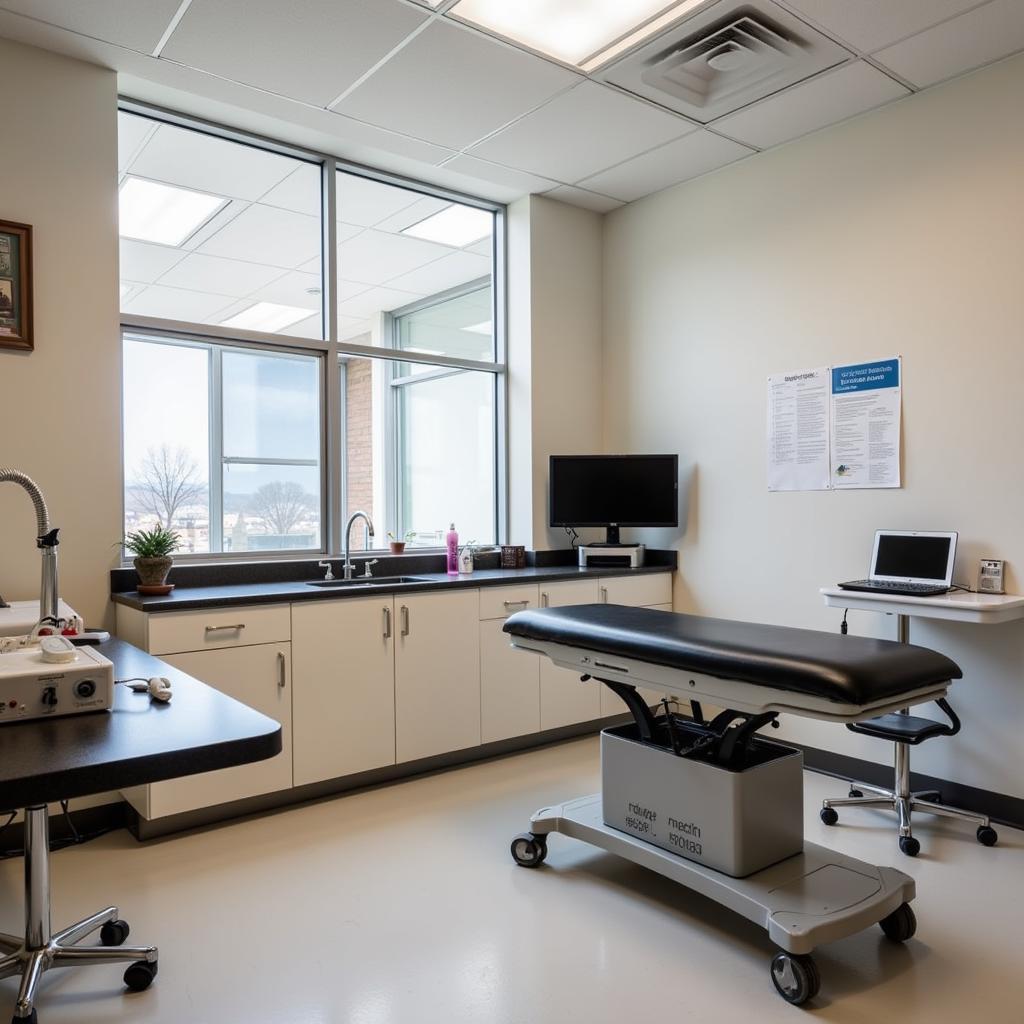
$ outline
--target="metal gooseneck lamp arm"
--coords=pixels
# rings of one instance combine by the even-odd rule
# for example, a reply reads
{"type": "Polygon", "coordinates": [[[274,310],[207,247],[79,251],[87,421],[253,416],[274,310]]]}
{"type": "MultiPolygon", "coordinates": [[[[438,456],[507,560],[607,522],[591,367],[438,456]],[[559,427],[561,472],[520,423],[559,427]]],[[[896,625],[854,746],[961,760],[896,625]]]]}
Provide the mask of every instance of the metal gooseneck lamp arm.
{"type": "Polygon", "coordinates": [[[25,474],[11,468],[0,467],[0,482],[10,482],[18,484],[27,492],[33,503],[37,521],[37,546],[40,550],[42,558],[42,569],[40,599],[40,619],[58,618],[58,571],[57,562],[58,528],[51,527],[47,507],[41,492],[35,482],[25,474]]]}

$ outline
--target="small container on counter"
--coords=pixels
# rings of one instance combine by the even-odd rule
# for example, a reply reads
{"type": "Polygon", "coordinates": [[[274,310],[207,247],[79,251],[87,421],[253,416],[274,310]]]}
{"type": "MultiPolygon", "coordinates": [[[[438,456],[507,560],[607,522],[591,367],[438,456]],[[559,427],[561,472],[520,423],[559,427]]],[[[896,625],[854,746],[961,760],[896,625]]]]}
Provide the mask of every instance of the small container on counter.
{"type": "Polygon", "coordinates": [[[446,561],[447,569],[447,574],[454,576],[459,574],[459,551],[458,534],[455,528],[454,522],[452,522],[446,538],[446,543],[447,557],[446,561]]]}

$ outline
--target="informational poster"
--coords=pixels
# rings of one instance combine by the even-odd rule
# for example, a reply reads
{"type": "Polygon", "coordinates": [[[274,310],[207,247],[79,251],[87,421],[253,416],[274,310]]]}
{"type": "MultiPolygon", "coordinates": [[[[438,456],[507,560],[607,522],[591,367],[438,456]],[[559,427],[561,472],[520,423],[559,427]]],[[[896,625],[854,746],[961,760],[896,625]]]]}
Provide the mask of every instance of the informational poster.
{"type": "Polygon", "coordinates": [[[901,487],[900,462],[901,434],[901,358],[831,368],[831,462],[832,484],[836,489],[901,487]]]}
{"type": "Polygon", "coordinates": [[[781,491],[829,489],[830,485],[829,425],[830,374],[828,367],[768,376],[768,490],[781,491]]]}

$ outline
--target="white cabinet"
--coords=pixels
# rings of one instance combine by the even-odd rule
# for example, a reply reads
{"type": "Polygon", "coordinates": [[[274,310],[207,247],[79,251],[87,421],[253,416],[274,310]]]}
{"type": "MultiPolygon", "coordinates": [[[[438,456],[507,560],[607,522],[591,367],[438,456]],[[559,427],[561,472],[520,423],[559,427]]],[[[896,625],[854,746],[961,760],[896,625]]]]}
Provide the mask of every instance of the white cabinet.
{"type": "Polygon", "coordinates": [[[537,585],[515,585],[480,589],[480,625],[481,738],[484,743],[536,733],[541,727],[540,692],[541,659],[538,655],[513,648],[503,630],[505,619],[516,612],[539,606],[539,591],[537,585]]]}
{"type": "Polygon", "coordinates": [[[290,643],[284,642],[234,648],[162,655],[164,661],[281,723],[282,731],[282,751],[272,759],[157,783],[130,792],[138,797],[140,789],[147,807],[142,808],[147,818],[156,818],[290,788],[292,784],[291,703],[290,643]]]}
{"type": "Polygon", "coordinates": [[[380,597],[298,603],[292,605],[294,784],[298,786],[395,764],[394,599],[389,595],[380,597]]]}
{"type": "Polygon", "coordinates": [[[473,589],[448,593],[400,594],[395,595],[395,668],[396,756],[399,763],[478,745],[481,741],[480,706],[479,591],[473,589]]]}
{"type": "MultiPolygon", "coordinates": [[[[582,722],[595,720],[601,717],[601,691],[607,688],[593,681],[581,682],[580,673],[557,666],[544,656],[540,662],[540,728],[545,730],[582,722]]],[[[600,582],[596,579],[569,580],[540,584],[540,603],[542,607],[562,607],[600,602],[600,582]]]]}

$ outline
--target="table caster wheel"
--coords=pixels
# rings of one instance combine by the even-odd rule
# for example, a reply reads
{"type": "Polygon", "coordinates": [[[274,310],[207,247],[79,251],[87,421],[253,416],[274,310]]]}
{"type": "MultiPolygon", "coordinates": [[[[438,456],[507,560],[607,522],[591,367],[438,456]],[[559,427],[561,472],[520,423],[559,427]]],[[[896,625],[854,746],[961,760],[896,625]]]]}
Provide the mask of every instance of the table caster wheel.
{"type": "Polygon", "coordinates": [[[524,833],[514,837],[510,848],[513,859],[520,866],[533,868],[542,864],[547,855],[547,847],[546,836],[529,833],[524,833]]]}
{"type": "Polygon", "coordinates": [[[863,792],[858,789],[854,788],[850,788],[848,795],[850,799],[863,798],[863,792]]]}
{"type": "Polygon", "coordinates": [[[131,991],[140,992],[148,988],[152,983],[158,972],[158,965],[156,961],[139,961],[129,965],[124,974],[123,978],[125,986],[131,991]]]}
{"type": "Polygon", "coordinates": [[[911,836],[901,836],[899,839],[899,848],[906,856],[916,857],[920,850],[920,844],[918,840],[911,836]]]}
{"type": "Polygon", "coordinates": [[[902,943],[908,941],[915,934],[917,925],[915,913],[909,904],[903,903],[894,911],[879,922],[879,926],[887,938],[895,942],[902,943]]]}
{"type": "Polygon", "coordinates": [[[836,810],[831,807],[824,807],[820,812],[821,821],[828,826],[836,825],[839,816],[836,810]]]}
{"type": "Polygon", "coordinates": [[[816,965],[810,955],[800,955],[780,952],[772,960],[770,966],[771,979],[778,993],[788,1002],[794,1005],[801,1005],[816,996],[820,988],[820,976],[816,965]]]}
{"type": "Polygon", "coordinates": [[[997,832],[989,826],[979,826],[977,830],[976,835],[978,842],[985,846],[990,847],[996,845],[998,838],[997,832]]]}
{"type": "Polygon", "coordinates": [[[130,929],[129,925],[126,921],[119,919],[115,919],[104,924],[101,929],[100,934],[101,944],[108,946],[118,946],[123,945],[130,933],[130,929]]]}

